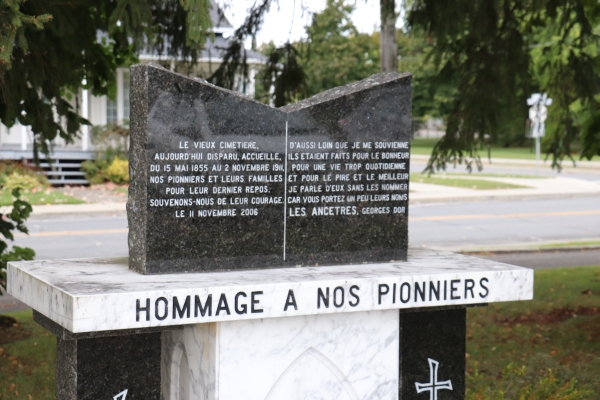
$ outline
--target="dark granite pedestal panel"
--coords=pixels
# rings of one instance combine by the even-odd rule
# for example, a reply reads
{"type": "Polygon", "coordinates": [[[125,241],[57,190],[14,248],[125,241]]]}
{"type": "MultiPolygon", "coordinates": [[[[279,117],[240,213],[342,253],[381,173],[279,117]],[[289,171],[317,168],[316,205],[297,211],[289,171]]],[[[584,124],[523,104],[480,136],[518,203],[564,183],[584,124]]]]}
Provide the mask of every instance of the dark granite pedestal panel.
{"type": "MultiPolygon", "coordinates": [[[[96,332],[73,334],[34,310],[34,320],[57,336],[56,400],[96,400],[101,399],[134,400],[161,400],[161,332],[172,328],[130,329],[132,330],[96,332]]],[[[182,329],[178,325],[175,330],[182,329]]]]}
{"type": "Polygon", "coordinates": [[[303,265],[307,266],[406,260],[407,243],[409,154],[411,127],[411,75],[394,73],[378,74],[359,82],[330,90],[296,104],[276,109],[198,79],[192,79],[148,64],[132,66],[131,113],[130,187],[128,204],[130,269],[149,274],[218,270],[253,269],[303,265]]]}
{"type": "Polygon", "coordinates": [[[57,400],[87,400],[110,399],[126,391],[126,399],[153,400],[160,400],[161,388],[160,382],[161,354],[161,332],[128,336],[106,337],[89,339],[67,340],[57,339],[57,375],[56,388],[57,400]]]}
{"type": "Polygon", "coordinates": [[[463,400],[465,396],[465,361],[466,339],[466,308],[444,309],[433,311],[424,311],[408,310],[400,312],[400,381],[399,398],[403,400],[463,400]]]}

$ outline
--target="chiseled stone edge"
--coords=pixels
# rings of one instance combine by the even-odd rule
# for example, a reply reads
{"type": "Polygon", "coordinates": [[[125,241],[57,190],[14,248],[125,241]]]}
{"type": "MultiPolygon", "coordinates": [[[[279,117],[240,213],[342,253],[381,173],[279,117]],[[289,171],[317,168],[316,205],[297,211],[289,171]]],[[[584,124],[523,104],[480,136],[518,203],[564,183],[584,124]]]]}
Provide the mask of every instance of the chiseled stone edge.
{"type": "Polygon", "coordinates": [[[408,85],[412,86],[412,73],[383,72],[373,75],[360,81],[333,88],[322,92],[304,100],[284,106],[279,109],[287,113],[291,113],[323,103],[365,90],[369,90],[377,86],[381,86],[391,82],[406,80],[408,85]]]}
{"type": "Polygon", "coordinates": [[[191,81],[196,84],[207,86],[234,96],[241,98],[245,101],[251,101],[272,110],[278,110],[249,97],[233,91],[218,87],[200,78],[192,78],[166,69],[158,65],[151,64],[138,64],[130,67],[131,82],[130,101],[131,108],[130,115],[130,141],[129,162],[130,182],[127,206],[127,216],[129,228],[128,239],[129,254],[130,260],[129,269],[145,274],[154,274],[147,261],[148,211],[147,187],[148,183],[148,169],[149,161],[147,157],[149,98],[150,83],[149,78],[150,70],[156,70],[176,78],[191,81]]]}
{"type": "Polygon", "coordinates": [[[56,374],[56,387],[55,391],[57,400],[77,400],[77,340],[65,340],[58,336],[57,341],[56,374]]]}
{"type": "Polygon", "coordinates": [[[74,333],[56,323],[36,310],[33,310],[33,317],[34,321],[55,335],[59,340],[66,341],[72,341],[80,339],[85,339],[115,336],[121,336],[169,331],[179,330],[183,329],[184,325],[177,325],[156,327],[115,330],[74,333]]]}
{"type": "Polygon", "coordinates": [[[147,167],[148,163],[146,150],[147,138],[148,103],[148,65],[133,65],[131,69],[131,82],[130,101],[131,107],[129,164],[130,182],[127,206],[127,215],[129,230],[128,239],[130,262],[129,268],[141,273],[145,272],[147,245],[147,181],[148,177],[147,167]]]}

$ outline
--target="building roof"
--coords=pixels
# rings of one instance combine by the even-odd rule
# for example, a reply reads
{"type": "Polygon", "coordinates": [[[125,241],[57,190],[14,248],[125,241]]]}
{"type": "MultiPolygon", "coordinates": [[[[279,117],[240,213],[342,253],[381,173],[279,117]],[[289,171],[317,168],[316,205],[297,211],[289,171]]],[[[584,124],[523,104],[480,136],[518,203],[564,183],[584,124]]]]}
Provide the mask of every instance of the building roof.
{"type": "MultiPolygon", "coordinates": [[[[204,46],[200,53],[198,61],[211,62],[221,62],[226,49],[230,46],[231,41],[227,38],[233,35],[235,30],[218,5],[214,0],[210,0],[210,16],[213,27],[212,30],[212,37],[207,38],[204,46]]],[[[171,59],[171,56],[165,55],[169,53],[169,49],[170,43],[166,42],[164,48],[163,54],[158,54],[157,52],[146,49],[140,51],[139,55],[140,59],[146,61],[171,59]]],[[[250,49],[245,49],[248,64],[262,64],[266,62],[267,58],[265,55],[250,49]]]]}
{"type": "MultiPolygon", "coordinates": [[[[204,46],[199,55],[198,61],[220,63],[226,49],[230,46],[231,42],[229,38],[235,31],[232,25],[214,0],[210,0],[211,9],[209,13],[213,27],[211,34],[207,39],[204,46]]],[[[167,39],[164,44],[163,51],[160,53],[153,49],[144,48],[139,50],[139,59],[145,61],[152,61],[169,60],[173,58],[169,54],[170,43],[167,39]]],[[[245,49],[248,64],[263,64],[267,62],[267,57],[260,53],[250,49],[245,49]]],[[[103,39],[109,38],[107,32],[97,30],[97,39],[100,43],[103,39]]],[[[175,57],[180,59],[182,57],[175,57]]]]}
{"type": "Polygon", "coordinates": [[[213,27],[218,28],[228,28],[233,30],[233,27],[220,8],[214,0],[210,0],[210,17],[213,27]]]}
{"type": "MultiPolygon", "coordinates": [[[[208,37],[203,48],[200,52],[198,59],[198,61],[211,62],[221,62],[226,49],[230,46],[231,40],[222,36],[222,34],[214,33],[214,40],[208,37]]],[[[167,60],[173,57],[164,54],[167,53],[169,44],[166,42],[163,55],[153,51],[143,50],[139,52],[139,56],[140,60],[167,60]]],[[[248,64],[262,64],[266,62],[267,58],[265,55],[250,49],[245,49],[248,64]]]]}

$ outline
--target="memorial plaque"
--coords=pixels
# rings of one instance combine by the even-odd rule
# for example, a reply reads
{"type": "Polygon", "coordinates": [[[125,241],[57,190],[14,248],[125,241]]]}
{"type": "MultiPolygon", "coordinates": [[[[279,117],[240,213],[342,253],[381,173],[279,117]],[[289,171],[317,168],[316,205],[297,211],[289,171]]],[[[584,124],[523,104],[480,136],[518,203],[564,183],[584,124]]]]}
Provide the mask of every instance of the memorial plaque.
{"type": "Polygon", "coordinates": [[[408,208],[409,146],[411,127],[411,75],[394,73],[378,74],[359,82],[330,90],[290,106],[276,109],[198,79],[191,79],[153,65],[132,66],[130,175],[131,179],[128,204],[130,268],[145,273],[160,273],[376,262],[406,259],[408,208]]]}

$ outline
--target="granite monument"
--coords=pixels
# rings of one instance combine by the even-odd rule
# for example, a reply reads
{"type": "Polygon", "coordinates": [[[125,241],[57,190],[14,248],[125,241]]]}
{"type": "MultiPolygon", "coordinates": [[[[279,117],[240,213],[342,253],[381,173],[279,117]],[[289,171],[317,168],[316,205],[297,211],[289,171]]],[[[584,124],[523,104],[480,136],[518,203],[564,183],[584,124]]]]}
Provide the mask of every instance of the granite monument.
{"type": "Polygon", "coordinates": [[[128,207],[130,254],[130,268],[146,274],[162,273],[406,260],[408,203],[408,186],[411,120],[411,74],[388,73],[375,75],[363,81],[327,91],[311,98],[279,109],[273,108],[236,93],[150,65],[132,66],[131,116],[131,183],[128,207]]]}
{"type": "Polygon", "coordinates": [[[380,74],[277,110],[227,90],[150,65],[132,66],[129,225],[130,258],[12,262],[8,266],[8,292],[34,309],[34,319],[57,336],[57,400],[170,400],[395,399],[436,400],[464,399],[466,308],[494,302],[531,299],[533,295],[533,275],[531,270],[462,255],[407,247],[411,76],[407,74],[380,74]]]}

